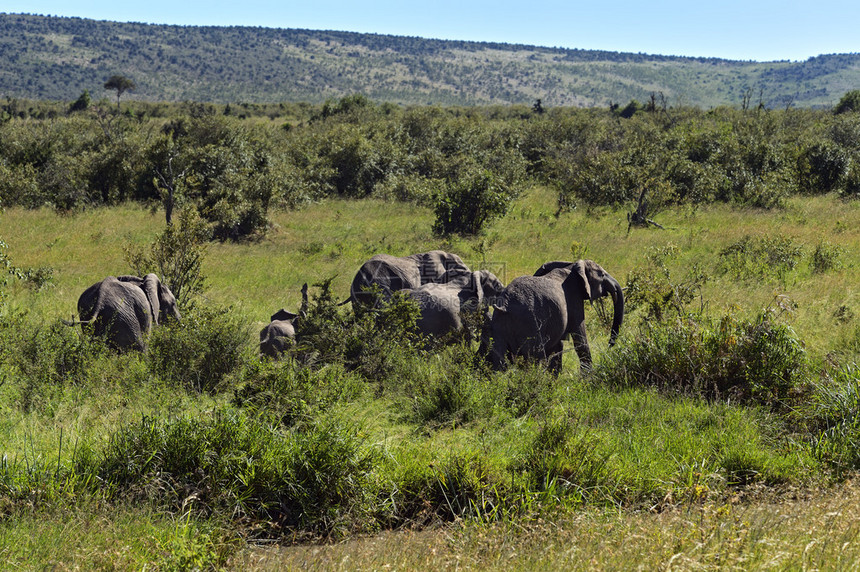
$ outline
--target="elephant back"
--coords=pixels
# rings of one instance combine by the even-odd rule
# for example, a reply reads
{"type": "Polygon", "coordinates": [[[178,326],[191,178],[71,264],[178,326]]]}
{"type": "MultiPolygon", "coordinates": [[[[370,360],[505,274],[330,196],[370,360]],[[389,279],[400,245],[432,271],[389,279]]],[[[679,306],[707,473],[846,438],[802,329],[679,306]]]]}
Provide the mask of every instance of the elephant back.
{"type": "Polygon", "coordinates": [[[351,296],[353,300],[372,306],[375,302],[375,295],[370,291],[375,285],[379,288],[383,296],[389,296],[392,292],[408,288],[416,288],[421,285],[419,269],[413,261],[384,254],[377,254],[363,264],[357,273],[351,285],[351,296]]]}
{"type": "Polygon", "coordinates": [[[442,281],[442,277],[448,273],[467,273],[471,272],[469,268],[459,256],[455,254],[440,250],[429,251],[429,252],[412,255],[411,256],[416,263],[418,268],[421,284],[442,281]]]}
{"type": "Polygon", "coordinates": [[[497,313],[501,319],[510,316],[520,320],[542,322],[551,318],[555,320],[558,315],[567,316],[564,292],[560,281],[552,280],[545,277],[521,276],[511,281],[498,298],[494,306],[499,312],[494,312],[494,319],[497,313]]]}
{"type": "Polygon", "coordinates": [[[292,320],[274,320],[262,328],[260,335],[260,353],[270,357],[277,358],[291,346],[295,337],[295,329],[292,320]]]}
{"type": "Polygon", "coordinates": [[[460,316],[460,299],[458,295],[458,290],[444,284],[434,283],[427,283],[416,289],[404,290],[418,305],[420,312],[416,325],[423,334],[433,336],[441,336],[449,332],[460,329],[462,322],[460,316]]]}
{"type": "Polygon", "coordinates": [[[116,277],[110,276],[86,289],[78,299],[78,311],[81,321],[89,323],[89,327],[94,334],[107,337],[108,341],[112,346],[122,349],[133,348],[142,350],[146,346],[144,337],[149,331],[153,323],[149,303],[142,289],[133,280],[120,280],[116,277]]]}

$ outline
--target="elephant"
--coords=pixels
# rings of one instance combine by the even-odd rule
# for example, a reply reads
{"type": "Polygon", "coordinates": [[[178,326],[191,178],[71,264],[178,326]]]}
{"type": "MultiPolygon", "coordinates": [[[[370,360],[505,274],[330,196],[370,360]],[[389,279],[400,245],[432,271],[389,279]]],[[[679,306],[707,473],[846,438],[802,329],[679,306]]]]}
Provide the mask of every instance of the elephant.
{"type": "Polygon", "coordinates": [[[494,369],[505,369],[508,356],[519,356],[534,360],[546,360],[551,371],[556,375],[562,370],[562,338],[571,334],[582,372],[590,371],[592,363],[584,319],[584,299],[593,300],[610,295],[614,301],[614,313],[609,342],[610,347],[615,344],[624,316],[624,295],[619,283],[599,265],[591,260],[579,260],[575,262],[552,262],[545,264],[532,276],[521,276],[511,281],[494,307],[488,332],[490,339],[490,361],[494,369]]]}
{"type": "Polygon", "coordinates": [[[86,289],[79,298],[77,306],[80,321],[64,322],[69,325],[80,323],[85,330],[97,336],[104,337],[112,347],[122,350],[132,349],[142,351],[146,349],[147,337],[152,327],[161,323],[169,317],[181,320],[175,297],[167,285],[163,284],[155,274],[148,274],[143,277],[127,275],[115,277],[109,276],[86,289]]]}
{"type": "Polygon", "coordinates": [[[440,338],[452,332],[463,329],[462,311],[488,309],[489,304],[493,304],[504,289],[502,282],[492,273],[486,270],[467,272],[457,269],[450,270],[439,278],[439,282],[427,283],[413,289],[406,289],[402,291],[419,305],[420,314],[417,324],[419,331],[431,340],[440,338]]]}
{"type": "Polygon", "coordinates": [[[306,282],[302,288],[302,304],[298,314],[282,309],[271,316],[271,321],[260,331],[260,354],[278,359],[292,344],[295,337],[295,322],[297,318],[303,318],[307,317],[308,299],[307,293],[308,287],[306,282]]]}
{"type": "Polygon", "coordinates": [[[350,296],[344,303],[351,301],[370,308],[377,305],[381,297],[385,299],[389,298],[393,292],[405,289],[415,289],[425,284],[438,282],[449,271],[471,272],[460,257],[455,254],[439,250],[415,254],[402,257],[397,257],[387,254],[377,254],[363,264],[355,275],[351,285],[350,296]]]}

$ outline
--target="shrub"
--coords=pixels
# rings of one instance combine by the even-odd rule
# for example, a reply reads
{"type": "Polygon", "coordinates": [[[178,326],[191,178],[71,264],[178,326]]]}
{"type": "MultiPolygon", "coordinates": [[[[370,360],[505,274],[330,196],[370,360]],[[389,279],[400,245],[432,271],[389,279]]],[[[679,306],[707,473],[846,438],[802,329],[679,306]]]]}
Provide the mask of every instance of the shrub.
{"type": "Polygon", "coordinates": [[[860,154],[855,152],[848,170],[839,193],[844,199],[856,199],[860,198],[860,154]]]}
{"type": "Polygon", "coordinates": [[[844,94],[834,109],[835,114],[854,112],[860,111],[860,90],[853,90],[844,94]]]}
{"type": "Polygon", "coordinates": [[[718,321],[688,318],[665,324],[645,322],[640,328],[635,343],[623,346],[595,368],[595,378],[610,385],[619,383],[630,386],[654,386],[664,391],[696,394],[711,398],[732,398],[747,401],[777,405],[793,397],[802,389],[810,365],[804,348],[790,327],[779,322],[776,310],[768,308],[750,321],[728,314],[718,321]]]}
{"type": "Polygon", "coordinates": [[[837,269],[841,267],[841,257],[845,254],[845,249],[838,245],[833,244],[828,241],[821,241],[815,248],[811,254],[810,265],[813,273],[817,274],[826,272],[837,269]]]}
{"type": "Polygon", "coordinates": [[[849,472],[860,468],[860,372],[853,362],[834,371],[828,371],[817,386],[810,404],[800,412],[808,427],[814,434],[813,448],[818,458],[832,466],[838,475],[845,475],[849,472]]]}
{"type": "Polygon", "coordinates": [[[741,278],[760,277],[768,277],[775,273],[780,280],[785,283],[788,273],[794,270],[800,262],[803,251],[803,247],[795,242],[792,238],[780,235],[774,237],[767,235],[756,237],[747,235],[740,240],[724,248],[719,252],[720,262],[719,266],[722,272],[741,278]]]}
{"type": "Polygon", "coordinates": [[[289,433],[279,432],[261,420],[226,410],[218,410],[210,417],[186,416],[170,419],[144,418],[119,429],[102,449],[83,447],[76,457],[76,472],[95,476],[113,499],[146,499],[172,510],[207,515],[219,510],[255,528],[258,534],[284,534],[284,528],[290,528],[295,536],[336,536],[348,532],[374,529],[377,498],[372,475],[379,454],[366,444],[356,428],[333,419],[309,424],[300,431],[289,433]]]}
{"type": "Polygon", "coordinates": [[[483,231],[486,224],[505,215],[517,193],[488,170],[470,171],[449,184],[444,192],[436,198],[433,232],[442,235],[456,234],[469,235],[478,235],[483,231]]]}
{"type": "Polygon", "coordinates": [[[181,324],[173,321],[153,329],[149,339],[147,358],[152,371],[166,381],[180,385],[189,390],[205,392],[214,392],[220,389],[223,383],[229,376],[238,374],[249,346],[250,334],[249,327],[229,308],[216,308],[199,305],[184,314],[181,324]]]}
{"type": "Polygon", "coordinates": [[[393,508],[391,518],[395,524],[425,525],[433,520],[452,521],[464,518],[474,518],[486,521],[497,519],[514,507],[510,487],[492,469],[483,456],[470,452],[459,452],[451,454],[429,465],[423,464],[417,467],[409,464],[407,460],[399,464],[394,475],[393,508]]]}
{"type": "Polygon", "coordinates": [[[10,322],[9,326],[17,325],[20,329],[16,335],[10,331],[4,342],[8,343],[9,360],[16,368],[22,383],[18,401],[19,407],[25,412],[42,409],[47,403],[52,395],[67,385],[81,385],[86,382],[89,371],[100,356],[106,355],[107,347],[100,339],[86,335],[58,320],[48,324],[28,324],[19,318],[10,322]]]}
{"type": "Polygon", "coordinates": [[[159,274],[176,298],[180,311],[186,307],[193,297],[202,294],[205,284],[205,277],[202,272],[202,265],[206,251],[210,232],[207,226],[193,209],[186,208],[180,212],[178,225],[168,225],[163,232],[158,234],[149,248],[148,252],[141,248],[137,249],[131,246],[125,249],[125,259],[139,277],[152,272],[159,274]]]}
{"type": "Polygon", "coordinates": [[[421,337],[415,326],[419,313],[417,305],[408,296],[396,295],[376,309],[354,308],[352,313],[342,312],[331,291],[331,277],[316,286],[320,291],[312,295],[307,314],[296,326],[296,343],[293,354],[299,362],[314,367],[327,364],[342,364],[349,371],[356,371],[367,380],[384,380],[398,367],[399,357],[403,352],[415,351],[421,344],[421,337]]]}
{"type": "Polygon", "coordinates": [[[438,425],[466,423],[475,419],[483,413],[492,412],[493,402],[498,396],[489,395],[486,380],[475,363],[476,357],[470,348],[460,345],[455,345],[444,349],[440,354],[416,356],[413,360],[413,371],[392,381],[402,385],[401,389],[411,406],[413,416],[418,422],[438,425]]]}
{"type": "Polygon", "coordinates": [[[639,308],[644,308],[644,319],[660,321],[673,318],[680,318],[688,315],[690,304],[697,299],[702,300],[701,289],[710,278],[696,263],[692,266],[685,279],[679,281],[672,277],[671,272],[666,263],[667,259],[677,255],[678,249],[675,245],[670,244],[662,248],[651,247],[645,255],[649,262],[647,266],[635,269],[628,274],[625,297],[625,311],[629,314],[639,308]]]}
{"type": "Polygon", "coordinates": [[[843,180],[848,171],[849,163],[849,157],[844,148],[827,141],[823,141],[812,144],[799,155],[797,163],[798,179],[798,184],[801,191],[811,194],[824,194],[836,190],[843,180]]]}
{"type": "Polygon", "coordinates": [[[365,387],[359,376],[349,373],[340,365],[325,366],[316,370],[301,366],[290,359],[276,361],[251,362],[243,373],[243,384],[234,391],[232,403],[266,419],[271,419],[289,427],[310,420],[315,413],[337,403],[350,402],[364,393],[365,387]]]}
{"type": "Polygon", "coordinates": [[[579,422],[567,415],[554,417],[543,422],[537,432],[527,443],[520,458],[512,467],[514,471],[523,473],[527,483],[527,489],[531,491],[550,493],[579,502],[589,501],[603,493],[602,489],[611,481],[608,465],[608,455],[600,453],[596,439],[580,428],[579,422]]]}

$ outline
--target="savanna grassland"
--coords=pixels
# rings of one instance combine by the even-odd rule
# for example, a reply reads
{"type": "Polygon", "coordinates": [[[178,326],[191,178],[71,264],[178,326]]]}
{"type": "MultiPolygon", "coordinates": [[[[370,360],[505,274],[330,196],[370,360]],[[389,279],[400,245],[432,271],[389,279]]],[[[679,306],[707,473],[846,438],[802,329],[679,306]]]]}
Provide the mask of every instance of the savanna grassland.
{"type": "Polygon", "coordinates": [[[860,204],[855,197],[856,120],[851,114],[651,109],[574,111],[394,109],[351,98],[284,121],[228,117],[199,108],[173,116],[112,114],[9,119],[0,126],[0,178],[3,182],[0,321],[0,561],[5,568],[188,569],[398,569],[853,568],[860,560],[857,520],[860,501],[853,473],[860,463],[858,281],[860,268],[860,204]],[[581,375],[574,352],[566,352],[562,374],[554,379],[539,365],[517,364],[506,372],[491,372],[468,339],[427,351],[411,329],[415,308],[399,301],[373,315],[356,315],[343,301],[358,265],[376,252],[407,254],[437,248],[457,252],[472,268],[489,267],[506,283],[550,260],[595,259],[625,286],[628,310],[618,343],[608,348],[608,310],[597,303],[585,309],[595,368],[581,375]],[[65,325],[83,288],[109,274],[137,273],[162,261],[164,254],[200,254],[199,282],[183,300],[183,321],[154,329],[146,352],[119,354],[65,325]],[[277,308],[297,309],[304,282],[310,284],[311,306],[288,359],[260,360],[256,334],[277,308]],[[637,209],[656,224],[630,225],[629,214],[637,209]],[[172,227],[165,226],[165,206],[176,206],[172,227]]]}

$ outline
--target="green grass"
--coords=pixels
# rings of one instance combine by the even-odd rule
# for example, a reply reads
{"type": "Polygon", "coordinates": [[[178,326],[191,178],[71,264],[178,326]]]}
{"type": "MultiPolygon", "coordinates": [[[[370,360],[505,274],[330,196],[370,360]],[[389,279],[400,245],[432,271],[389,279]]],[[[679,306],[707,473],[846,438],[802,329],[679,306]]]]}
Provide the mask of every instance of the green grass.
{"type": "MultiPolygon", "coordinates": [[[[431,234],[432,211],[400,203],[331,200],[272,215],[276,226],[262,242],[209,244],[204,266],[208,287],[199,312],[182,331],[164,331],[151,356],[117,355],[89,345],[57,322],[73,314],[79,292],[105,275],[129,273],[122,248],[151,242],[164,218],[132,205],[61,217],[48,210],[7,209],[0,217],[7,254],[17,267],[52,267],[54,279],[40,291],[10,280],[2,320],[23,312],[18,330],[3,330],[11,343],[42,349],[26,362],[0,352],[0,566],[181,569],[192,565],[267,568],[310,566],[330,568],[448,566],[487,568],[626,567],[637,550],[645,567],[684,565],[761,567],[859,561],[853,550],[835,547],[856,538],[856,526],[831,522],[829,512],[856,513],[860,504],[852,485],[813,498],[808,522],[795,499],[833,480],[829,463],[840,453],[818,455],[813,445],[820,428],[835,427],[850,439],[857,431],[839,406],[839,388],[852,387],[857,375],[822,377],[821,372],[854,361],[860,348],[860,304],[856,290],[860,268],[860,205],[828,196],[790,200],[784,210],[760,211],[718,206],[664,211],[656,217],[666,229],[627,229],[626,212],[606,209],[576,210],[555,217],[555,197],[548,189],[534,188],[480,238],[440,240],[431,234]],[[381,366],[385,379],[366,379],[338,364],[259,363],[255,355],[256,333],[274,310],[299,308],[301,285],[331,278],[335,299],[346,298],[354,270],[375,251],[402,254],[437,248],[458,252],[470,265],[494,268],[506,283],[550,260],[592,257],[622,282],[660,260],[671,284],[680,285],[696,263],[708,278],[687,310],[706,319],[754,319],[780,295],[790,298],[778,320],[790,326],[811,364],[787,409],[760,402],[604,382],[579,375],[575,354],[568,352],[558,380],[535,368],[488,375],[472,367],[462,347],[421,356],[409,348],[390,350],[381,366]],[[721,267],[720,252],[747,237],[771,238],[785,236],[801,249],[796,267],[783,273],[766,266],[739,274],[721,267]],[[212,336],[207,327],[233,321],[244,340],[224,342],[241,349],[226,375],[205,390],[182,377],[205,366],[188,335],[212,336]],[[465,518],[438,531],[387,533],[330,547],[252,548],[239,538],[338,539],[390,529],[416,529],[465,518]],[[283,510],[324,493],[328,509],[308,520],[283,510]],[[823,241],[840,248],[837,265],[817,271],[812,254],[823,241]],[[174,341],[190,356],[177,369],[164,366],[174,341]],[[181,465],[166,454],[181,441],[195,446],[181,465]],[[208,308],[229,308],[223,323],[208,308]],[[337,455],[357,459],[352,469],[337,461],[337,455]],[[341,444],[318,450],[325,437],[341,444]]],[[[614,357],[644,341],[644,306],[628,314],[616,349],[607,348],[608,328],[593,308],[585,310],[597,368],[613,368],[614,357]]]]}

